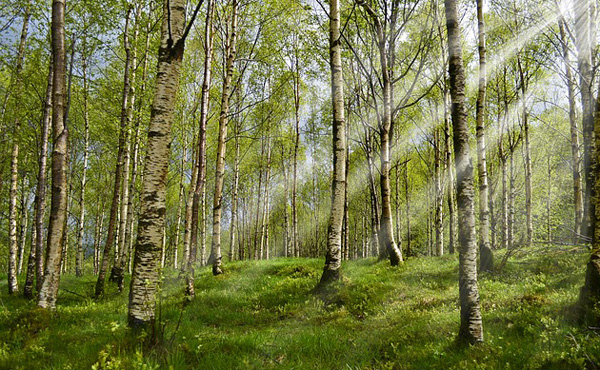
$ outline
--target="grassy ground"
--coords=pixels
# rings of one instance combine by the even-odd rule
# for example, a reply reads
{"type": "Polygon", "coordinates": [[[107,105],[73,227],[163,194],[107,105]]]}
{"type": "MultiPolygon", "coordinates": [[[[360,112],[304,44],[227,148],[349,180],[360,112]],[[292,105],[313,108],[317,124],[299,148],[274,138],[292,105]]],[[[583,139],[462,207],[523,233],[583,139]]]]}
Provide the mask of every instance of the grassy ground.
{"type": "Polygon", "coordinates": [[[20,297],[8,297],[5,280],[0,283],[0,368],[14,369],[361,369],[557,369],[600,368],[600,332],[577,324],[574,319],[573,308],[582,284],[587,254],[548,248],[511,258],[501,274],[482,276],[479,282],[486,343],[473,347],[458,347],[455,342],[459,324],[457,257],[410,259],[397,269],[372,259],[348,262],[343,266],[344,280],[337,293],[324,300],[310,293],[319,278],[322,261],[299,259],[226,263],[226,274],[214,278],[208,269],[201,270],[197,279],[197,297],[192,303],[184,304],[182,283],[174,271],[167,271],[164,281],[157,332],[159,343],[150,348],[143,345],[144,339],[131,333],[126,326],[127,293],[116,294],[112,284],[104,301],[91,300],[95,278],[90,275],[80,279],[68,275],[62,279],[57,312],[48,315],[35,309],[35,304],[20,297]]]}

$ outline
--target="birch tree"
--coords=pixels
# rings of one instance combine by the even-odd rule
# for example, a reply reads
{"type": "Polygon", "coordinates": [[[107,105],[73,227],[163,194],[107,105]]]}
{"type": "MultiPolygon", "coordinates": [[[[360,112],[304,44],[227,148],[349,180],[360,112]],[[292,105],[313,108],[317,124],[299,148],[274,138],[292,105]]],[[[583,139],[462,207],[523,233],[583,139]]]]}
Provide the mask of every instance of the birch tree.
{"type": "Polygon", "coordinates": [[[346,127],[344,109],[344,97],[341,55],[340,11],[338,0],[331,0],[330,4],[329,41],[331,80],[331,91],[333,115],[332,129],[333,133],[333,161],[334,165],[332,187],[332,202],[328,226],[327,239],[327,248],[325,266],[318,285],[323,286],[341,278],[341,267],[342,229],[344,213],[345,198],[346,146],[346,127]]]}
{"type": "Polygon", "coordinates": [[[232,0],[231,15],[227,36],[225,49],[226,61],[225,75],[223,82],[221,100],[221,110],[219,116],[219,121],[217,155],[215,169],[215,186],[213,202],[213,226],[211,244],[211,254],[209,260],[212,265],[213,275],[217,275],[222,274],[221,235],[222,201],[225,170],[225,165],[226,143],[229,115],[230,88],[233,74],[236,49],[238,14],[238,0],[232,0]]]}
{"type": "Polygon", "coordinates": [[[462,56],[461,33],[459,26],[458,7],[457,0],[445,0],[446,24],[448,35],[450,89],[452,104],[451,112],[453,127],[455,163],[457,178],[457,195],[459,226],[459,290],[461,323],[459,333],[459,340],[471,343],[483,342],[483,331],[477,282],[477,246],[474,209],[475,199],[473,167],[469,144],[469,131],[465,106],[465,75],[462,56]]]}
{"type": "MultiPolygon", "coordinates": [[[[122,180],[124,176],[124,167],[127,148],[126,150],[128,138],[128,113],[130,88],[131,56],[129,39],[128,35],[132,8],[129,7],[126,15],[124,32],[123,37],[125,52],[125,62],[123,80],[123,84],[118,149],[115,170],[114,182],[111,205],[107,236],[100,264],[99,272],[95,290],[95,298],[103,297],[106,277],[110,257],[113,249],[117,228],[120,195],[121,193],[122,180]]],[[[114,252],[114,259],[115,265],[118,261],[118,254],[114,252]]]]}
{"type": "Polygon", "coordinates": [[[65,227],[67,198],[67,183],[66,179],[67,163],[67,153],[68,131],[64,123],[65,97],[66,88],[65,83],[66,66],[65,39],[65,0],[53,0],[52,7],[52,40],[53,68],[52,121],[54,145],[52,156],[52,175],[50,219],[48,229],[46,259],[43,282],[40,288],[37,305],[46,309],[54,309],[56,302],[60,277],[60,271],[63,247],[63,232],[65,227]]]}
{"type": "Polygon", "coordinates": [[[166,208],[166,181],[170,151],[171,129],[180,76],[180,71],[186,38],[203,1],[200,1],[186,28],[185,23],[185,0],[169,0],[164,2],[160,44],[158,52],[157,78],[151,110],[150,124],[148,133],[147,150],[141,196],[141,210],[138,222],[138,236],[136,241],[128,309],[128,323],[130,327],[146,329],[154,324],[156,297],[160,281],[160,263],[166,208]]]}
{"type": "Polygon", "coordinates": [[[477,99],[476,106],[476,126],[479,188],[479,211],[480,231],[479,235],[480,271],[491,271],[493,267],[493,256],[490,244],[490,223],[487,168],[486,159],[486,150],[485,129],[484,125],[485,115],[486,85],[487,85],[486,74],[486,56],[485,23],[483,13],[483,0],[477,0],[478,38],[479,66],[479,78],[477,99]]]}
{"type": "Polygon", "coordinates": [[[192,196],[191,240],[190,241],[191,245],[187,259],[187,272],[186,293],[190,296],[194,296],[195,292],[194,287],[194,265],[196,262],[196,256],[198,240],[198,230],[199,212],[201,197],[204,196],[206,179],[206,131],[208,119],[209,107],[209,98],[211,81],[214,29],[213,24],[214,0],[208,0],[207,5],[207,12],[205,26],[205,43],[204,45],[205,53],[202,88],[200,106],[200,117],[195,166],[197,171],[196,182],[192,196]]]}
{"type": "Polygon", "coordinates": [[[25,48],[27,38],[30,16],[30,4],[26,3],[19,45],[17,55],[15,72],[13,85],[14,89],[14,98],[15,118],[12,135],[11,172],[11,181],[9,199],[9,254],[8,277],[8,288],[9,294],[14,294],[18,292],[17,270],[17,255],[18,251],[17,228],[17,206],[19,147],[19,139],[21,123],[18,110],[20,106],[19,101],[23,83],[21,74],[23,68],[25,48]]]}

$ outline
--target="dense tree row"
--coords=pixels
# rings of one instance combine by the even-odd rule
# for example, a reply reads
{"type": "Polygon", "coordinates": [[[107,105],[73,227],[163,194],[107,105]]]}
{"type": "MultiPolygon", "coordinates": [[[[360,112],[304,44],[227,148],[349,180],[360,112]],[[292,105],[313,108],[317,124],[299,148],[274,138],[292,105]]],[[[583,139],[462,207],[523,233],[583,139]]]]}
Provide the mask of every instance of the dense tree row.
{"type": "Polygon", "coordinates": [[[107,279],[123,291],[125,274],[132,274],[129,320],[131,325],[144,324],[154,319],[154,304],[162,267],[180,268],[187,294],[194,296],[194,268],[210,264],[215,275],[224,273],[228,261],[282,257],[326,257],[322,284],[340,278],[342,260],[376,256],[398,266],[406,258],[460,252],[461,336],[472,343],[483,340],[476,273],[497,271],[514,250],[544,244],[592,243],[594,249],[582,298],[593,303],[600,296],[600,254],[597,244],[595,164],[600,114],[596,74],[597,18],[595,2],[587,0],[559,3],[533,1],[486,2],[369,0],[319,2],[215,0],[197,1],[72,3],[54,0],[51,9],[37,0],[2,3],[0,69],[1,126],[0,157],[0,262],[12,295],[22,290],[42,307],[55,307],[60,274],[97,274],[96,299],[105,296],[107,279]],[[493,258],[501,249],[505,259],[493,258]]]}

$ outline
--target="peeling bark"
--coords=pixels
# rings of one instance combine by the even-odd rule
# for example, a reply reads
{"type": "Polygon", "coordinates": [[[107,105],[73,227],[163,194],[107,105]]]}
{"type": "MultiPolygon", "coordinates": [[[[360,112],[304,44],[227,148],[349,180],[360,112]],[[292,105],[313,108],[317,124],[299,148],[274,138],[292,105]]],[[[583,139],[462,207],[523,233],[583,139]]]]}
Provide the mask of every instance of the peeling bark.
{"type": "Polygon", "coordinates": [[[138,222],[138,231],[129,298],[128,323],[131,328],[150,328],[154,326],[156,297],[160,281],[160,262],[166,206],[165,202],[166,192],[166,181],[170,151],[172,121],[179,84],[180,70],[184,48],[185,0],[170,0],[165,2],[163,9],[164,13],[161,31],[161,40],[158,52],[157,79],[151,111],[150,125],[148,133],[147,150],[141,196],[141,210],[138,222]]]}

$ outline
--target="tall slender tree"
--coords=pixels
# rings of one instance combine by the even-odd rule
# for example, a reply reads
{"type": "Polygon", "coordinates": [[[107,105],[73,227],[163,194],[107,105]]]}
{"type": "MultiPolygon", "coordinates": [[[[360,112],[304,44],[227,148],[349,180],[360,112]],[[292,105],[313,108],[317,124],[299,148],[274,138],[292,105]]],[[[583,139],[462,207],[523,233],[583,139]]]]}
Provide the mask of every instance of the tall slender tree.
{"type": "Polygon", "coordinates": [[[483,12],[484,0],[477,0],[478,38],[479,66],[479,78],[477,99],[476,106],[476,126],[479,188],[479,212],[480,230],[479,235],[480,271],[491,271],[493,268],[493,254],[490,245],[490,223],[488,185],[488,179],[486,159],[485,120],[485,107],[487,80],[486,77],[486,57],[485,22],[483,12]]]}
{"type": "Polygon", "coordinates": [[[131,59],[131,70],[129,78],[129,90],[125,110],[122,114],[125,114],[125,125],[124,129],[125,145],[123,150],[122,179],[120,194],[121,194],[120,205],[118,244],[118,251],[111,275],[112,280],[117,283],[119,291],[124,290],[124,276],[127,263],[128,246],[126,237],[129,211],[128,210],[130,203],[129,199],[131,195],[129,183],[130,179],[131,155],[131,124],[134,118],[133,114],[136,98],[136,87],[135,85],[137,65],[137,48],[135,47],[139,34],[140,22],[142,7],[137,5],[135,16],[134,34],[132,42],[125,35],[124,44],[127,54],[127,59],[131,59]]]}
{"type": "Polygon", "coordinates": [[[595,30],[596,2],[589,0],[576,0],[572,2],[575,21],[575,41],[577,53],[579,75],[580,81],[580,91],[582,108],[583,150],[583,171],[585,184],[584,201],[584,219],[582,227],[582,234],[590,240],[593,240],[594,228],[591,222],[593,218],[594,211],[593,207],[594,203],[591,201],[594,184],[594,174],[592,170],[592,162],[594,139],[594,101],[592,85],[594,76],[593,65],[593,55],[592,50],[594,46],[592,42],[595,40],[595,30]]]}
{"type": "Polygon", "coordinates": [[[13,127],[12,138],[11,171],[11,182],[9,198],[9,244],[8,287],[9,294],[14,294],[18,292],[17,269],[18,271],[17,260],[18,249],[17,226],[18,169],[19,155],[19,139],[21,124],[19,108],[20,94],[22,90],[23,83],[21,79],[21,75],[23,68],[25,49],[31,12],[30,11],[30,4],[28,1],[25,6],[21,35],[17,53],[16,64],[13,86],[14,86],[15,118],[13,127]]]}
{"type": "Polygon", "coordinates": [[[35,287],[38,291],[41,287],[43,279],[44,265],[43,244],[44,240],[43,234],[46,199],[46,176],[48,144],[50,131],[52,103],[53,85],[53,62],[51,57],[50,59],[46,92],[42,110],[41,128],[40,149],[38,156],[38,169],[36,189],[34,202],[35,206],[34,227],[35,238],[32,238],[31,250],[29,258],[24,291],[25,298],[33,298],[34,280],[36,278],[35,287]]]}
{"type": "Polygon", "coordinates": [[[229,23],[225,50],[226,66],[222,89],[221,104],[221,109],[219,117],[219,128],[216,164],[215,169],[215,188],[213,202],[213,226],[211,244],[211,254],[208,262],[213,264],[212,270],[214,275],[222,274],[221,237],[222,204],[225,167],[226,141],[229,117],[229,111],[230,89],[233,75],[236,50],[238,19],[238,0],[232,0],[231,14],[229,23]]]}
{"type": "Polygon", "coordinates": [[[52,7],[52,42],[53,64],[54,71],[53,76],[52,121],[54,145],[52,156],[52,190],[50,216],[48,231],[45,269],[43,282],[40,288],[37,305],[48,310],[55,308],[60,278],[60,270],[63,246],[63,233],[65,225],[67,201],[67,184],[66,180],[68,131],[64,121],[65,105],[66,79],[65,26],[65,0],[53,0],[52,7]]]}
{"type": "Polygon", "coordinates": [[[459,333],[459,340],[470,343],[483,342],[483,328],[479,300],[477,281],[477,242],[475,224],[475,205],[474,172],[469,144],[469,131],[465,106],[465,75],[462,56],[461,33],[459,25],[458,8],[457,0],[445,0],[446,25],[448,34],[448,41],[450,88],[452,103],[451,113],[453,126],[454,150],[456,162],[457,184],[457,195],[459,226],[459,291],[461,311],[461,321],[459,333]]]}
{"type": "Polygon", "coordinates": [[[565,71],[564,78],[567,86],[569,107],[569,116],[571,145],[572,167],[573,187],[575,210],[574,225],[575,241],[579,240],[581,233],[581,228],[583,217],[583,195],[581,173],[581,159],[579,133],[576,116],[575,83],[573,76],[572,69],[569,62],[569,47],[565,21],[562,17],[558,20],[562,57],[564,63],[565,71]]]}
{"type": "Polygon", "coordinates": [[[86,42],[83,42],[82,61],[83,95],[84,135],[84,151],[82,175],[81,176],[79,205],[80,213],[78,223],[77,250],[76,255],[76,275],[80,277],[83,276],[83,268],[85,255],[83,246],[84,242],[85,213],[85,191],[87,183],[87,174],[89,158],[89,132],[90,128],[89,121],[89,115],[88,100],[89,92],[87,71],[86,42]]]}
{"type": "Polygon", "coordinates": [[[206,179],[206,131],[208,119],[209,107],[209,99],[212,71],[214,27],[213,24],[214,4],[214,0],[208,0],[207,5],[207,12],[205,26],[205,43],[204,45],[205,53],[202,88],[200,106],[200,117],[198,137],[195,165],[197,173],[196,182],[192,196],[192,207],[190,251],[187,260],[187,276],[186,293],[190,296],[194,296],[195,292],[194,287],[194,265],[196,261],[198,238],[198,233],[199,215],[201,199],[204,195],[206,179]]]}
{"type": "Polygon", "coordinates": [[[123,36],[125,52],[125,62],[123,80],[123,85],[121,107],[118,150],[115,169],[114,183],[112,197],[107,237],[101,259],[97,282],[95,288],[95,297],[100,298],[104,293],[105,281],[112,252],[113,254],[115,265],[118,261],[118,253],[113,253],[115,239],[116,236],[122,180],[124,175],[124,167],[128,137],[128,110],[129,104],[131,61],[131,53],[128,33],[131,19],[132,8],[128,7],[126,15],[124,32],[123,36]]]}
{"type": "Polygon", "coordinates": [[[394,56],[395,37],[394,31],[397,14],[393,14],[397,9],[398,2],[393,2],[392,13],[392,25],[388,26],[393,30],[388,35],[387,24],[383,24],[373,8],[362,0],[356,2],[363,7],[372,21],[375,28],[381,68],[381,78],[383,101],[383,113],[379,127],[380,145],[380,170],[381,210],[381,221],[379,233],[379,243],[382,250],[382,255],[389,257],[392,266],[398,265],[402,260],[402,254],[395,241],[394,235],[393,218],[391,207],[391,182],[390,178],[391,162],[391,147],[393,128],[393,111],[395,107],[393,99],[393,77],[392,73],[394,56]]]}
{"type": "Polygon", "coordinates": [[[182,0],[165,0],[163,7],[163,17],[161,31],[161,38],[158,54],[157,79],[151,113],[147,144],[147,151],[141,197],[141,210],[138,223],[138,231],[129,298],[128,323],[130,327],[143,329],[153,326],[155,315],[156,296],[160,282],[160,263],[166,208],[166,181],[170,151],[171,129],[176,99],[179,87],[180,73],[186,38],[202,3],[201,0],[187,26],[185,26],[185,10],[186,2],[182,0]]]}
{"type": "Polygon", "coordinates": [[[344,109],[344,93],[341,56],[340,9],[338,0],[330,0],[329,43],[331,79],[331,91],[333,115],[332,129],[333,133],[333,162],[332,201],[328,226],[326,259],[324,269],[319,283],[321,287],[327,284],[340,279],[341,275],[342,228],[344,213],[344,207],[346,159],[346,125],[344,109]]]}

